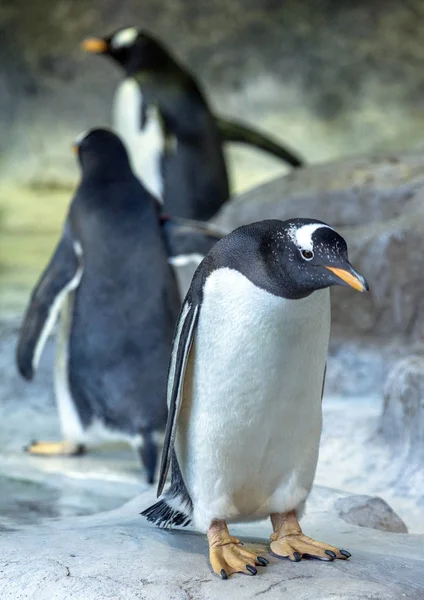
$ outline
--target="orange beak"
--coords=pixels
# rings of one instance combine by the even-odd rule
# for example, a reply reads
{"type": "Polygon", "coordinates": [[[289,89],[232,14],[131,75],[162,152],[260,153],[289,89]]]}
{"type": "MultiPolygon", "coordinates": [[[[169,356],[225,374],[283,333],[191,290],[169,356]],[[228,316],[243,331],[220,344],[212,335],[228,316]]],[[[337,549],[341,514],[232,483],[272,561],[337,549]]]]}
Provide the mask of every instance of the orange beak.
{"type": "Polygon", "coordinates": [[[81,46],[86,52],[99,54],[107,52],[108,48],[108,44],[104,40],[100,38],[86,38],[81,44],[81,46]]]}
{"type": "Polygon", "coordinates": [[[79,145],[75,144],[72,146],[72,150],[75,155],[78,155],[78,146],[79,145]]]}
{"type": "Polygon", "coordinates": [[[351,287],[356,290],[360,292],[368,291],[369,288],[366,280],[352,269],[352,272],[344,269],[327,266],[325,268],[332,272],[343,281],[351,287]]]}

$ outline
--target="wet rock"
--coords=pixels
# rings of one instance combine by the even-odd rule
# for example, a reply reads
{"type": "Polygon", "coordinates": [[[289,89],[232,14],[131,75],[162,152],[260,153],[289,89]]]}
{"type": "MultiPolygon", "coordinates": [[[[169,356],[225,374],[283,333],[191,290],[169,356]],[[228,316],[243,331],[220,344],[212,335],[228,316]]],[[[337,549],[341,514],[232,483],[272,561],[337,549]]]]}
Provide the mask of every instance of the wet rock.
{"type": "Polygon", "coordinates": [[[358,495],[338,499],[334,505],[340,517],[347,523],[369,528],[396,533],[408,533],[408,529],[402,520],[384,500],[378,497],[372,497],[364,495],[358,495]]]}

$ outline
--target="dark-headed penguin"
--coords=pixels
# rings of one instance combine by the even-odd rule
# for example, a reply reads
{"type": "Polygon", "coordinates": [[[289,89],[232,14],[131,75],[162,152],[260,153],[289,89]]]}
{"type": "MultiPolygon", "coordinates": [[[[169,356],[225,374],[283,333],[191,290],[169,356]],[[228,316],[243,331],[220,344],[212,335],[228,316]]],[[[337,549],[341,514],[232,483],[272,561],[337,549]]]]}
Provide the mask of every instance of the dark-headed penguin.
{"type": "Polygon", "coordinates": [[[222,145],[222,141],[242,142],[255,145],[289,162],[294,166],[300,166],[302,161],[256,131],[252,131],[240,124],[216,118],[212,115],[204,93],[193,75],[172,54],[167,48],[150,34],[131,27],[119,30],[109,37],[86,39],[82,45],[86,51],[106,55],[121,66],[125,73],[125,78],[117,90],[114,105],[114,127],[128,147],[134,170],[149,190],[164,202],[165,211],[173,216],[206,220],[212,217],[229,198],[229,185],[222,145]]]}
{"type": "Polygon", "coordinates": [[[268,560],[247,550],[228,532],[227,523],[271,518],[271,550],[274,555],[297,561],[306,556],[324,560],[347,559],[351,554],[303,535],[299,521],[314,480],[322,425],[321,403],[330,331],[330,285],[347,285],[359,291],[368,290],[366,281],[350,266],[345,240],[330,226],[313,219],[294,219],[289,221],[267,220],[238,228],[217,243],[199,266],[182,308],[176,332],[168,382],[169,411],[158,492],[162,493],[168,469],[172,462],[171,485],[156,504],[144,511],[143,516],[160,526],[185,525],[191,521],[198,530],[207,532],[212,569],[224,579],[236,571],[256,575],[258,565],[266,565],[268,560]]]}
{"type": "Polygon", "coordinates": [[[45,342],[59,314],[61,318],[55,372],[55,390],[63,438],[63,442],[35,442],[27,450],[34,455],[70,455],[80,453],[86,448],[108,440],[124,440],[138,448],[149,482],[153,481],[156,464],[158,436],[164,431],[167,416],[166,395],[167,371],[174,329],[181,303],[176,282],[169,258],[181,255],[179,251],[205,253],[217,241],[217,234],[198,227],[191,238],[190,225],[184,226],[160,218],[160,206],[132,172],[126,151],[120,139],[109,130],[95,129],[80,136],[76,145],[82,176],[67,217],[59,244],[33,292],[21,329],[17,353],[18,368],[23,377],[30,379],[34,376],[45,342]]]}

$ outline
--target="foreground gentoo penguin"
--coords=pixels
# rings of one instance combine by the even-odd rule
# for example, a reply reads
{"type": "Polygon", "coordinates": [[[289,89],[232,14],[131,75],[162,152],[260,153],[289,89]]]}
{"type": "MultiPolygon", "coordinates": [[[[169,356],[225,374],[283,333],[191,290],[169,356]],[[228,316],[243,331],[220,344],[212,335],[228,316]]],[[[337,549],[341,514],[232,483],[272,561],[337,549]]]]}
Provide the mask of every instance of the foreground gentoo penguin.
{"type": "Polygon", "coordinates": [[[121,66],[125,73],[125,78],[117,90],[114,105],[114,126],[129,149],[134,170],[149,190],[164,202],[165,211],[174,216],[206,220],[212,217],[229,198],[228,177],[223,152],[222,141],[232,141],[253,144],[281,158],[293,166],[301,166],[300,159],[256,131],[249,130],[241,124],[215,118],[210,111],[205,95],[195,77],[154,37],[135,28],[125,28],[104,39],[87,39],[82,44],[85,51],[107,55],[121,66]]]}
{"type": "Polygon", "coordinates": [[[110,439],[126,440],[138,448],[150,483],[155,473],[158,434],[165,429],[167,412],[166,401],[166,379],[174,329],[181,303],[169,257],[178,257],[181,252],[205,254],[216,241],[216,236],[200,225],[195,228],[159,217],[159,204],[143,187],[131,170],[126,150],[117,136],[110,131],[99,129],[87,132],[76,145],[83,177],[71,205],[61,239],[51,260],[35,288],[21,329],[17,354],[18,369],[24,378],[31,379],[37,367],[44,345],[60,310],[62,314],[55,374],[55,390],[64,441],[59,443],[37,442],[28,447],[29,453],[43,455],[80,453],[85,447],[110,439]]]}
{"type": "Polygon", "coordinates": [[[234,572],[257,573],[255,566],[267,564],[266,560],[246,550],[228,533],[227,522],[249,521],[272,517],[271,551],[275,555],[297,561],[306,556],[327,560],[349,558],[348,552],[305,537],[298,522],[312,486],[317,462],[322,422],[321,404],[330,330],[330,285],[348,285],[361,292],[368,289],[366,282],[350,265],[345,240],[328,225],[312,219],[294,219],[288,221],[268,220],[241,227],[226,236],[214,246],[197,270],[181,311],[175,337],[168,383],[169,414],[162,460],[158,494],[162,493],[169,466],[172,461],[172,484],[158,503],[141,513],[158,526],[185,525],[192,521],[197,529],[208,533],[212,569],[225,579],[234,572]]]}

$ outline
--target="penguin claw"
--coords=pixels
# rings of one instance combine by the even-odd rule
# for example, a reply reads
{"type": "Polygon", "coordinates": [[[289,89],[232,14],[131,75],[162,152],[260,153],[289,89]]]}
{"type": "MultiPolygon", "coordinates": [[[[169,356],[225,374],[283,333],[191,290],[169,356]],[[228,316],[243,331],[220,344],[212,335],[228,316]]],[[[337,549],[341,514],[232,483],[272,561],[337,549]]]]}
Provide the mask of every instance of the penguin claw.
{"type": "Polygon", "coordinates": [[[210,563],[214,572],[223,579],[227,579],[231,575],[235,573],[242,573],[253,576],[259,572],[256,567],[268,565],[268,560],[261,556],[245,548],[241,543],[239,539],[230,535],[225,522],[217,520],[213,521],[208,531],[209,553],[210,563]]]}
{"type": "Polygon", "coordinates": [[[271,550],[272,554],[279,558],[288,558],[294,562],[298,562],[303,558],[310,558],[325,561],[332,561],[336,559],[346,560],[351,556],[349,552],[340,550],[336,548],[308,537],[302,534],[297,533],[290,535],[284,535],[276,539],[272,535],[271,550]]]}

